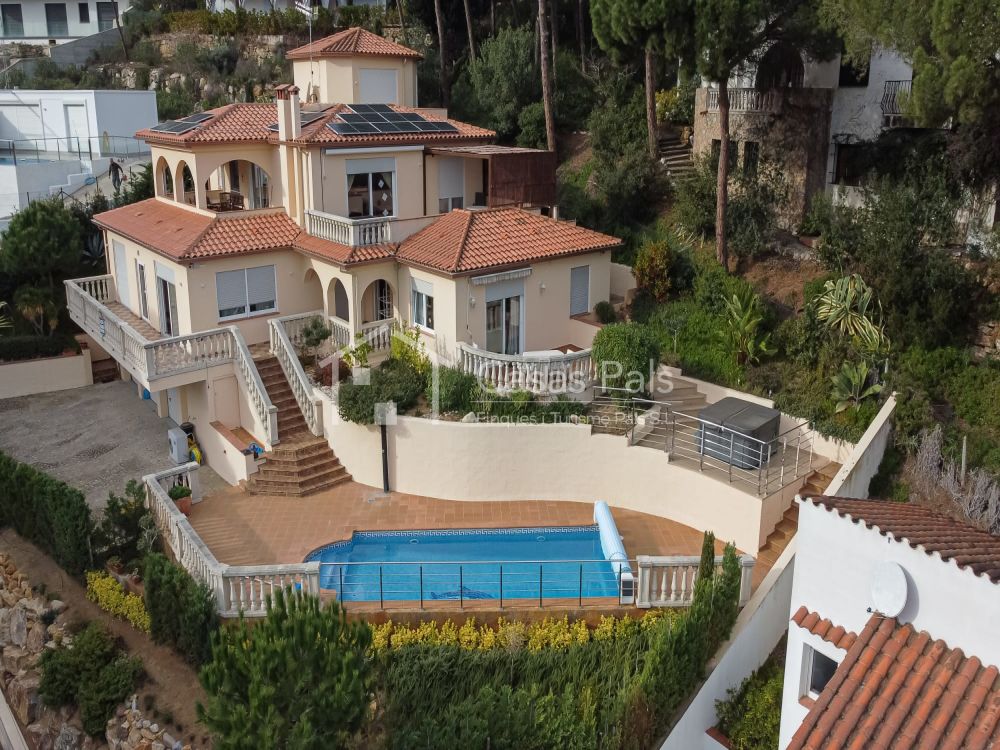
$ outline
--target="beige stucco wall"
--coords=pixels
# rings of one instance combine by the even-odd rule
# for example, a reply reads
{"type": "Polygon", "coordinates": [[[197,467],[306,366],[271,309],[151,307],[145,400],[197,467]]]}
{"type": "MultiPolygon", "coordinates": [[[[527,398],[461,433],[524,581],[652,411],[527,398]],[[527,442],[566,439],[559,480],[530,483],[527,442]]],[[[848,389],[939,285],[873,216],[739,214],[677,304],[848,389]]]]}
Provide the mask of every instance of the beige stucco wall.
{"type": "Polygon", "coordinates": [[[317,208],[325,212],[344,217],[348,216],[347,189],[347,160],[395,158],[396,182],[394,188],[396,217],[405,219],[423,216],[423,167],[424,157],[421,150],[378,149],[364,149],[345,154],[329,153],[323,155],[320,172],[319,195],[315,198],[317,208]]]}
{"type": "MultiPolygon", "coordinates": [[[[512,500],[535,499],[592,501],[605,500],[611,505],[665,517],[700,530],[713,530],[721,540],[734,541],[741,550],[757,553],[761,538],[762,500],[712,477],[670,462],[662,452],[628,447],[624,437],[591,434],[588,425],[510,425],[440,422],[414,417],[399,417],[398,424],[388,429],[390,487],[396,491],[455,500],[512,500]]],[[[324,399],[329,443],[356,481],[377,486],[381,485],[381,452],[379,430],[341,421],[331,400],[324,399]]],[[[628,549],[628,555],[649,554],[648,550],[628,549]]]]}
{"type": "MultiPolygon", "coordinates": [[[[469,207],[475,205],[475,197],[477,192],[483,192],[483,163],[486,159],[474,158],[462,158],[464,176],[463,199],[463,207],[469,207]]],[[[439,202],[440,195],[438,173],[438,167],[442,158],[461,158],[459,157],[444,157],[430,154],[425,157],[426,215],[437,215],[439,211],[439,202]]]]}
{"type": "Polygon", "coordinates": [[[434,303],[434,331],[422,330],[421,338],[427,350],[438,362],[451,363],[454,359],[456,342],[462,339],[463,331],[458,328],[457,312],[458,296],[458,285],[455,280],[426,271],[399,265],[397,278],[400,292],[399,308],[406,323],[410,324],[414,321],[413,298],[413,279],[418,279],[432,285],[434,303]]]}
{"type": "Polygon", "coordinates": [[[160,331],[160,308],[156,286],[156,268],[157,264],[172,273],[177,294],[178,312],[178,335],[188,334],[205,328],[193,328],[190,308],[187,302],[189,296],[188,271],[186,267],[116,233],[108,231],[107,254],[108,272],[115,277],[118,300],[136,315],[141,317],[140,313],[136,269],[137,260],[145,266],[148,309],[147,321],[155,330],[160,331]],[[114,243],[121,243],[125,248],[127,272],[127,297],[123,293],[123,288],[117,277],[118,271],[115,261],[114,243]]]}
{"type": "Polygon", "coordinates": [[[248,255],[230,258],[220,258],[192,263],[187,270],[190,295],[187,299],[191,324],[198,331],[229,325],[237,325],[249,345],[269,340],[268,320],[273,317],[312,311],[323,308],[322,291],[318,283],[306,284],[306,276],[313,264],[302,254],[289,250],[248,255]],[[277,310],[247,318],[219,320],[216,287],[216,273],[262,266],[274,265],[277,291],[277,310]]]}
{"type": "Polygon", "coordinates": [[[406,106],[417,106],[416,67],[413,60],[359,56],[352,58],[325,58],[293,61],[293,81],[300,90],[303,100],[307,100],[314,90],[319,103],[354,103],[360,101],[360,70],[365,69],[396,70],[397,103],[406,106]]]}
{"type": "Polygon", "coordinates": [[[230,428],[242,427],[262,441],[261,425],[257,424],[245,393],[239,386],[238,377],[231,370],[215,370],[203,381],[185,386],[181,389],[183,416],[195,425],[196,434],[208,465],[231,485],[246,479],[257,467],[211,425],[215,420],[230,428]]]}
{"type": "Polygon", "coordinates": [[[93,384],[91,352],[85,348],[80,354],[0,364],[0,399],[71,389],[93,384]]]}

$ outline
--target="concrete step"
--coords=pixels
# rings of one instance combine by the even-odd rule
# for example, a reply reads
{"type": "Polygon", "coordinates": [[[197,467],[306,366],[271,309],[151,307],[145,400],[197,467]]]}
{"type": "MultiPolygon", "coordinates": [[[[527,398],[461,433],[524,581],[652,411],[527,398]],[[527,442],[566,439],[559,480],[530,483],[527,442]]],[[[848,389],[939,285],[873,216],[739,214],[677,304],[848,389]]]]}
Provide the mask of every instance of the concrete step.
{"type": "Polygon", "coordinates": [[[270,468],[266,465],[262,467],[256,476],[262,481],[293,483],[299,485],[321,477],[332,477],[346,472],[346,468],[341,465],[337,459],[331,459],[323,457],[322,461],[306,466],[280,469],[270,468]]]}
{"type": "Polygon", "coordinates": [[[103,383],[112,382],[120,378],[120,369],[115,359],[106,359],[92,363],[92,375],[95,383],[103,383]]]}
{"type": "Polygon", "coordinates": [[[288,434],[269,453],[264,456],[265,460],[274,459],[295,461],[330,449],[324,437],[313,436],[309,434],[297,440],[292,439],[288,434]]]}
{"type": "Polygon", "coordinates": [[[303,496],[316,493],[347,482],[351,481],[351,477],[342,466],[340,471],[317,476],[298,482],[267,479],[259,479],[254,475],[248,483],[248,490],[251,494],[262,495],[303,496]]]}

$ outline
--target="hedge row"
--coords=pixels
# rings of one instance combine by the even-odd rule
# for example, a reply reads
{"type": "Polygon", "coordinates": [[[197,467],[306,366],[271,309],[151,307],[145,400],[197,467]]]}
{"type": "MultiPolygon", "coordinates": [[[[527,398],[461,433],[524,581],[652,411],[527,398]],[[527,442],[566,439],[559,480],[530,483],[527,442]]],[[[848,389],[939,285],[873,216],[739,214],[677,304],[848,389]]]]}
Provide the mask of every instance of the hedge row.
{"type": "Polygon", "coordinates": [[[184,569],[168,560],[164,555],[154,553],[147,556],[144,568],[144,592],[146,609],[149,614],[151,635],[157,642],[169,644],[194,665],[206,663],[211,655],[211,636],[218,628],[218,619],[214,595],[208,588],[191,577],[184,569]]]}
{"type": "Polygon", "coordinates": [[[47,553],[72,575],[81,576],[91,564],[90,542],[93,526],[90,511],[83,494],[78,490],[0,452],[0,526],[11,526],[22,536],[35,544],[47,553]]]}
{"type": "Polygon", "coordinates": [[[80,352],[80,346],[74,337],[66,335],[40,336],[33,335],[0,336],[0,362],[14,362],[39,358],[60,356],[64,351],[70,350],[76,352],[80,352]]]}

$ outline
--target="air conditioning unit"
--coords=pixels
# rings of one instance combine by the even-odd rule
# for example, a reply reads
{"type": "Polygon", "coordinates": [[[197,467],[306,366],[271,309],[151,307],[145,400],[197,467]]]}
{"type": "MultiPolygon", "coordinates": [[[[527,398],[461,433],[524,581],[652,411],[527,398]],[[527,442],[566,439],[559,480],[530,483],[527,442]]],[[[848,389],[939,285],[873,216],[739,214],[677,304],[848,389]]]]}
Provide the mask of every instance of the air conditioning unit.
{"type": "Polygon", "coordinates": [[[168,430],[169,453],[173,461],[179,465],[187,463],[189,460],[188,437],[184,430],[178,427],[175,427],[168,430]]]}

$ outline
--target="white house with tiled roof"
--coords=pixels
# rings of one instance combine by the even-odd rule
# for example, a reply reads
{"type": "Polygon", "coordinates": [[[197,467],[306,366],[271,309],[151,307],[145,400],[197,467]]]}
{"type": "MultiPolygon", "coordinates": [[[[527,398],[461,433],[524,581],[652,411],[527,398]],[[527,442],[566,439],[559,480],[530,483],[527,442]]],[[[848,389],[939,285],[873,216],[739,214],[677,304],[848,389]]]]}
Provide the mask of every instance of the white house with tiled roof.
{"type": "Polygon", "coordinates": [[[1000,644],[994,624],[1000,620],[1000,539],[917,505],[818,496],[800,501],[781,719],[780,749],[821,750],[852,747],[863,748],[965,749],[1000,747],[1000,644]]]}
{"type": "MultiPolygon", "coordinates": [[[[329,323],[336,347],[354,345],[359,336],[378,352],[387,348],[391,327],[415,326],[433,358],[491,376],[501,386],[525,385],[530,370],[566,372],[584,367],[596,327],[587,320],[596,303],[610,298],[611,252],[620,241],[557,219],[554,153],[493,145],[494,132],[450,119],[444,111],[418,108],[414,64],[419,54],[361,29],[350,29],[289,53],[296,83],[277,86],[277,103],[233,104],[143,130],[136,134],[151,146],[156,197],[98,215],[94,220],[106,233],[108,276],[67,282],[71,316],[120,363],[122,368],[175,422],[193,422],[212,465],[232,463],[231,446],[252,441],[268,448],[307,432],[318,437],[324,433],[308,382],[290,348],[307,320],[318,315],[329,323]],[[279,356],[281,368],[260,363],[264,356],[279,356]],[[278,373],[288,379],[268,388],[267,378],[278,373]],[[243,437],[225,442],[214,433],[243,437]],[[301,88],[315,101],[302,103],[301,88]]],[[[238,457],[223,473],[234,481],[246,475],[238,457]]]]}

